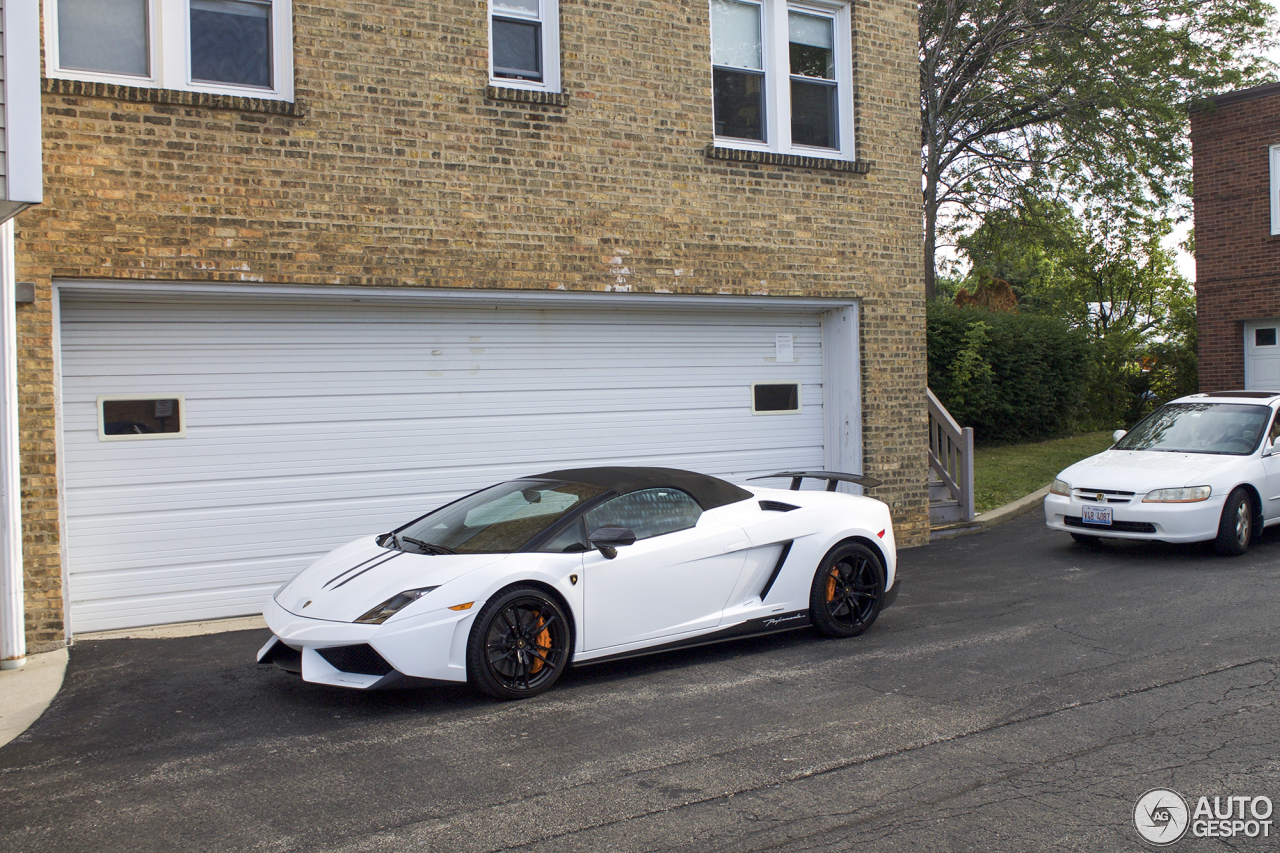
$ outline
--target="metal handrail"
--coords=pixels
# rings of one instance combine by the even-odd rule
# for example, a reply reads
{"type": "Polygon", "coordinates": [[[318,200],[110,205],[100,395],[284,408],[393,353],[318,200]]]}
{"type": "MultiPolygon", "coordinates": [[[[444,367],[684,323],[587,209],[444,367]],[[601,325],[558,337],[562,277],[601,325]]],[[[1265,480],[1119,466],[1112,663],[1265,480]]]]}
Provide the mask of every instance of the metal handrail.
{"type": "Polygon", "coordinates": [[[975,514],[973,466],[974,448],[973,429],[959,425],[930,389],[927,389],[929,428],[929,460],[930,466],[958,502],[965,521],[972,520],[975,514]]]}

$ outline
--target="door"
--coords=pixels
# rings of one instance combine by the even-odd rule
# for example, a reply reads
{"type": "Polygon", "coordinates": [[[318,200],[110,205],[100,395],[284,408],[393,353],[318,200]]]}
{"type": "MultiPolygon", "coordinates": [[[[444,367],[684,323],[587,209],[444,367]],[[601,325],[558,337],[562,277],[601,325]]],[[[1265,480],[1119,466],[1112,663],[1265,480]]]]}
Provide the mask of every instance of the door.
{"type": "Polygon", "coordinates": [[[1250,321],[1245,323],[1245,387],[1249,390],[1280,390],[1280,321],[1250,321]]]}
{"type": "Polygon", "coordinates": [[[625,527],[638,537],[633,545],[618,547],[612,560],[596,550],[584,554],[584,648],[590,651],[712,628],[718,625],[729,597],[739,578],[750,543],[744,531],[735,525],[701,519],[701,510],[687,494],[674,489],[648,489],[619,497],[586,514],[587,532],[603,527],[625,527]]]}

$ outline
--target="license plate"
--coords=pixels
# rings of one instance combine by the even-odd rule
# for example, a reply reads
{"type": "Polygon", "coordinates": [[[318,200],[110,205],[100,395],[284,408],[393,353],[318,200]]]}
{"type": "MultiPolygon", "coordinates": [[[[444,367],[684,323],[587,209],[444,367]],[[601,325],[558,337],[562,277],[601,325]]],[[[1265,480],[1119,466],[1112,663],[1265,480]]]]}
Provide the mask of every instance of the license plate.
{"type": "Polygon", "coordinates": [[[1102,507],[1086,506],[1082,508],[1082,523],[1089,524],[1109,526],[1112,524],[1112,507],[1102,507]]]}

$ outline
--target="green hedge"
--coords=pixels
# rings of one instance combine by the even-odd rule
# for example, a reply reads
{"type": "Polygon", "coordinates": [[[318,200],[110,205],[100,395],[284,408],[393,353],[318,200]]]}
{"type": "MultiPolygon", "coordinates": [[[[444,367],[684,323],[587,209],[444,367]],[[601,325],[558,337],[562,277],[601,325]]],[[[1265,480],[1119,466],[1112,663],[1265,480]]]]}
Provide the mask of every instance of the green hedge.
{"type": "Polygon", "coordinates": [[[1085,331],[1068,327],[1062,320],[1041,315],[992,312],[931,301],[927,308],[928,360],[929,386],[961,425],[974,427],[977,442],[992,443],[1038,440],[1069,434],[1079,425],[1084,415],[1082,407],[1092,365],[1085,331]]]}

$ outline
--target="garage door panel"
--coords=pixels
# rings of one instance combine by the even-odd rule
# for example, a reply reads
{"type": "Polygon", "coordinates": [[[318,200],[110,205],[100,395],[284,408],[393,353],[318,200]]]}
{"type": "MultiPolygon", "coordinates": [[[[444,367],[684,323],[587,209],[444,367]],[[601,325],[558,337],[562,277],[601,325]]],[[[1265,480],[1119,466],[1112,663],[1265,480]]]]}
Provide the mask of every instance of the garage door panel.
{"type": "MultiPolygon", "coordinates": [[[[522,418],[478,419],[475,426],[455,421],[447,427],[400,429],[382,423],[358,430],[296,428],[277,431],[257,430],[182,439],[97,442],[95,435],[81,447],[67,449],[67,463],[94,467],[77,484],[85,486],[175,481],[231,476],[255,479],[297,471],[322,452],[332,452],[334,441],[341,437],[343,454],[326,465],[326,473],[376,471],[391,474],[408,468],[420,471],[451,465],[483,464],[498,454],[506,465],[533,464],[535,474],[545,456],[545,448],[529,438],[549,434],[565,444],[584,443],[626,454],[706,450],[740,442],[777,447],[792,446],[822,430],[820,410],[796,416],[762,417],[747,423],[723,418],[651,417],[639,419],[601,413],[583,417],[586,423],[565,424],[522,418]],[[484,430],[486,445],[475,442],[476,429],[484,430]]],[[[188,426],[190,433],[198,433],[198,427],[188,426]]]]}
{"type": "Polygon", "coordinates": [[[669,465],[740,479],[789,467],[824,468],[821,322],[815,313],[451,309],[219,300],[144,302],[66,294],[62,304],[62,412],[72,630],[83,631],[258,612],[269,593],[325,550],[359,536],[388,529],[478,488],[515,476],[591,464],[669,465]],[[183,394],[186,437],[99,442],[96,401],[100,394],[183,394]],[[800,382],[804,411],[793,415],[752,416],[750,385],[758,381],[800,382]],[[774,364],[776,333],[793,335],[795,362],[774,364]]]}

